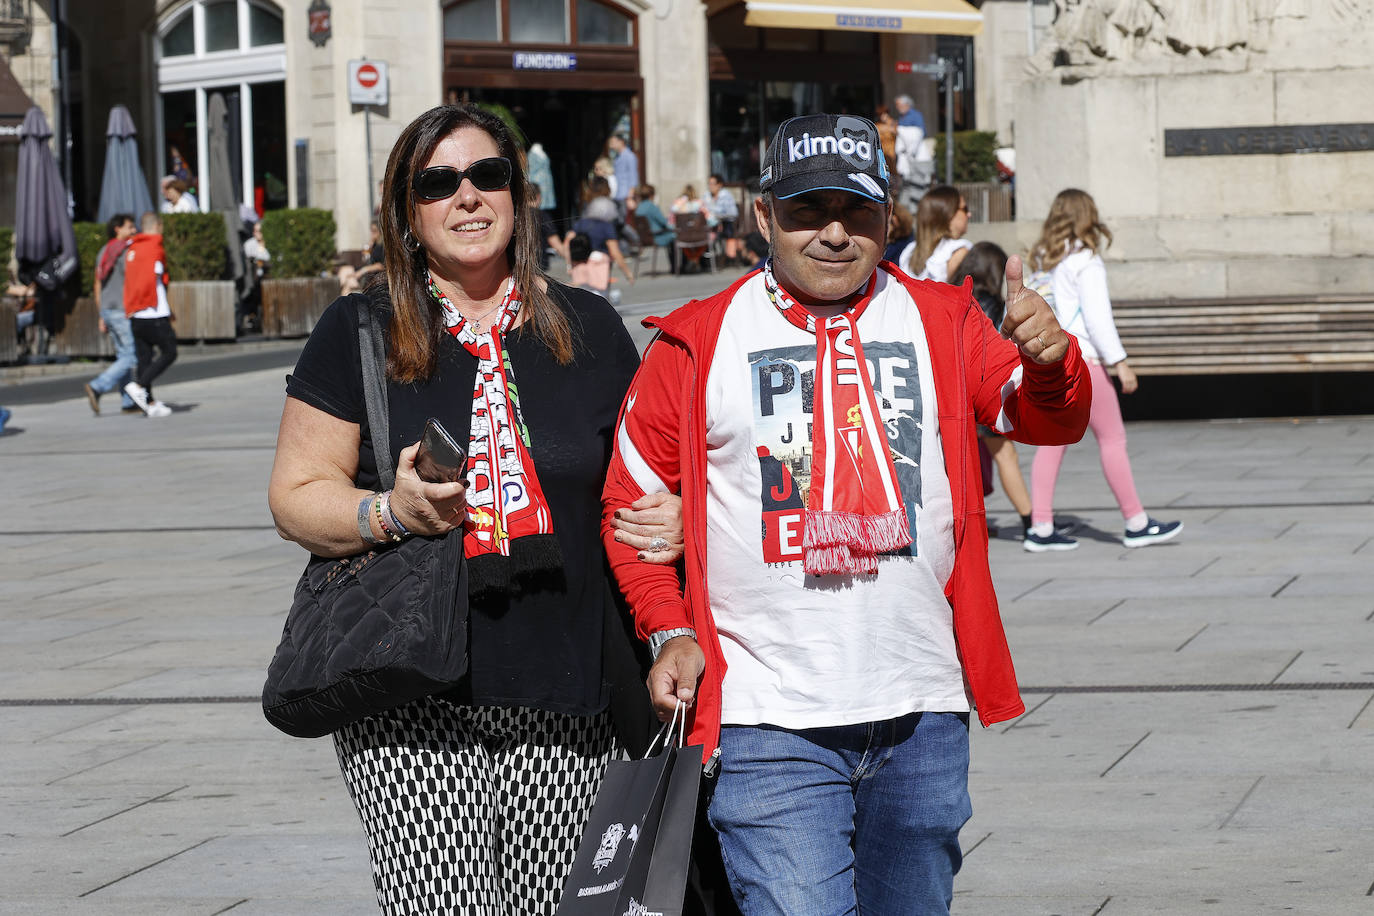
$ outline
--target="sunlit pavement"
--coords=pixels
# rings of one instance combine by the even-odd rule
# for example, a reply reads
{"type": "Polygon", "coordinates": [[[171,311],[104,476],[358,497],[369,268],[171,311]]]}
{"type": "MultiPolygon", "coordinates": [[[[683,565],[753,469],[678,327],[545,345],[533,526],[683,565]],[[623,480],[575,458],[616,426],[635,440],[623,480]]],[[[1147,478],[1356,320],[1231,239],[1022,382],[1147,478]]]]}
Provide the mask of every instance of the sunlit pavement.
{"type": "MultiPolygon", "coordinates": [[[[1134,551],[1119,545],[1120,522],[1090,444],[1071,449],[1061,477],[1057,512],[1079,520],[1079,550],[1030,555],[1010,536],[993,541],[990,555],[1029,712],[1016,721],[974,731],[972,782],[975,815],[962,834],[967,860],[956,882],[955,911],[968,914],[1369,913],[1374,879],[1374,542],[1374,417],[1325,420],[1134,424],[1128,430],[1137,484],[1151,515],[1187,524],[1177,541],[1134,551]]],[[[256,699],[304,553],[275,536],[264,500],[286,368],[235,371],[230,359],[224,371],[159,387],[178,412],[162,420],[120,415],[114,395],[93,418],[75,380],[62,399],[23,404],[0,439],[0,470],[8,482],[0,565],[0,913],[346,914],[375,912],[363,836],[339,778],[330,742],[288,739],[264,723],[256,699]]],[[[627,324],[720,287],[740,271],[704,277],[648,278],[626,292],[627,324]]],[[[1015,519],[1000,492],[990,500],[992,515],[1010,527],[1015,519]]]]}

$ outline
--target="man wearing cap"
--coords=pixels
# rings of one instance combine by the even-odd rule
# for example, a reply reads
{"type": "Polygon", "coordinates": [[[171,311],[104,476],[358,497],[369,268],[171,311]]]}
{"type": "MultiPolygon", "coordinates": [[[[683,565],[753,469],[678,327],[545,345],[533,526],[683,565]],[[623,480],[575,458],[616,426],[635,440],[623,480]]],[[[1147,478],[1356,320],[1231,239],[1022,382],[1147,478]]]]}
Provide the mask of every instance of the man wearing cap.
{"type": "Polygon", "coordinates": [[[645,565],[603,525],[610,560],[655,660],[647,686],[661,718],[680,701],[692,705],[690,744],[702,743],[707,772],[720,771],[708,809],[737,901],[746,914],[947,913],[961,856],[957,834],[971,812],[967,789],[969,712],[975,707],[984,726],[1021,714],[1021,703],[989,573],[976,423],[1029,443],[1077,442],[1086,427],[1091,385],[1078,349],[1041,298],[1022,287],[1019,259],[1008,266],[1007,314],[1001,329],[991,326],[966,288],[913,280],[881,259],[890,204],[887,169],[872,122],[847,115],[793,118],[780,126],[765,157],[755,215],[772,251],[766,265],[717,295],[645,323],[658,329],[625,402],[605,494],[607,513],[648,492],[681,492],[688,535],[683,585],[672,567],[645,565]]]}

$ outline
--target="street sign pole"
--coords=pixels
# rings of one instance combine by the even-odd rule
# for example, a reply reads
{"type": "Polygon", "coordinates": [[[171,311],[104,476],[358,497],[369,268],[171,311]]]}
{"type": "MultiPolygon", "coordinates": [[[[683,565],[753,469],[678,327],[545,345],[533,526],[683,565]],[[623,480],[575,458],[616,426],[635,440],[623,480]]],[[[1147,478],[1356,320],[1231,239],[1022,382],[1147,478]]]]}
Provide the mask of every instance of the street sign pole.
{"type": "Polygon", "coordinates": [[[349,99],[352,104],[362,107],[365,121],[365,154],[367,162],[367,173],[369,216],[376,210],[377,204],[375,188],[370,116],[374,106],[389,104],[389,67],[385,61],[370,61],[363,58],[349,61],[349,99]]]}
{"type": "Polygon", "coordinates": [[[369,207],[369,219],[376,210],[375,193],[375,184],[373,178],[373,163],[370,118],[370,113],[372,106],[368,105],[364,107],[365,125],[365,153],[367,161],[367,172],[369,207]]]}

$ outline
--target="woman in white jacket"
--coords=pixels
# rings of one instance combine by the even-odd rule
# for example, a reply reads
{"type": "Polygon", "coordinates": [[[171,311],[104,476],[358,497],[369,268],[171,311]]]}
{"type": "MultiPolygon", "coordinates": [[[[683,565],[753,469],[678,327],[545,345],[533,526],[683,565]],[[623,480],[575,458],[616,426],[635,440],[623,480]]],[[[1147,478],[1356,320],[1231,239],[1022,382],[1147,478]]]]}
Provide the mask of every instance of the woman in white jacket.
{"type": "MultiPolygon", "coordinates": [[[[1124,546],[1139,547],[1171,539],[1182,530],[1182,522],[1159,522],[1148,516],[1137,495],[1127,452],[1124,426],[1115,389],[1104,367],[1113,368],[1126,395],[1139,387],[1113,321],[1104,265],[1100,252],[1113,240],[1110,232],[1100,220],[1093,197],[1079,189],[1067,189],[1057,194],[1029,260],[1035,273],[1027,285],[1037,289],[1050,303],[1061,326],[1076,337],[1090,368],[1093,390],[1089,427],[1097,440],[1103,472],[1125,520],[1124,546]]],[[[1022,544],[1030,552],[1075,549],[1078,541],[1053,530],[1053,493],[1065,451],[1065,446],[1040,446],[1031,467],[1032,525],[1022,544]]]]}

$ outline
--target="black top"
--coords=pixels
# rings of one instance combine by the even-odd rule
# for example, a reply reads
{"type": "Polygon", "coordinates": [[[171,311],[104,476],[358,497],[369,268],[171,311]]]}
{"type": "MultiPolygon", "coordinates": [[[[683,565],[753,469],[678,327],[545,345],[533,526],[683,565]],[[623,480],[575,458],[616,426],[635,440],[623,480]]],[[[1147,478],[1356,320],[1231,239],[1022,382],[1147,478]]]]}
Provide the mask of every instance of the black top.
{"type": "MultiPolygon", "coordinates": [[[[602,625],[621,620],[600,540],[601,495],[620,406],[639,361],[637,351],[619,316],[600,296],[552,283],[573,326],[575,359],[562,367],[532,333],[516,328],[506,339],[539,481],[548,502],[564,563],[564,580],[526,585],[514,594],[473,598],[470,608],[470,672],[452,699],[477,705],[523,706],[578,715],[594,714],[607,707],[611,675],[603,667],[603,636],[616,639],[617,647],[605,649],[624,658],[618,635],[602,625]]],[[[324,312],[287,381],[287,394],[341,419],[361,425],[358,483],[361,488],[376,488],[377,478],[362,389],[355,310],[369,299],[359,293],[336,301],[324,312]]],[[[392,457],[418,440],[428,416],[437,417],[460,443],[468,443],[476,359],[445,334],[433,378],[406,386],[388,381],[392,457]]]]}

